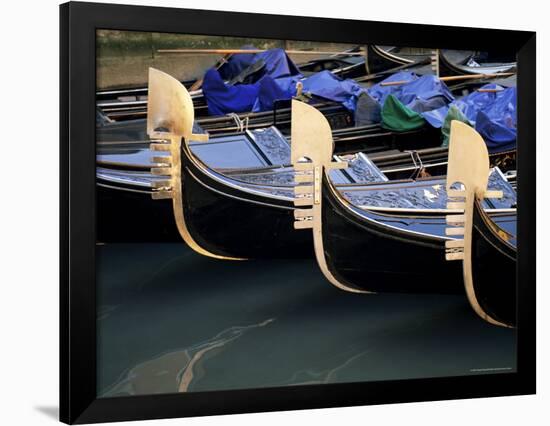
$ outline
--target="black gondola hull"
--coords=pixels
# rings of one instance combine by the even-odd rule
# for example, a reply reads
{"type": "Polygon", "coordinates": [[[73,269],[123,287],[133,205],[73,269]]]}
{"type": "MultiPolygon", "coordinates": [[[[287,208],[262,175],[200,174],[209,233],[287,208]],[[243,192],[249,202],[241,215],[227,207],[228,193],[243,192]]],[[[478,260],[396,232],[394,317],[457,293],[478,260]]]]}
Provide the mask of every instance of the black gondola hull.
{"type": "Polygon", "coordinates": [[[482,210],[478,202],[475,202],[474,209],[472,239],[472,269],[473,289],[480,307],[493,319],[510,326],[516,326],[516,251],[514,246],[504,240],[502,232],[482,210]]]}
{"type": "MultiPolygon", "coordinates": [[[[439,293],[463,293],[462,269],[459,264],[445,261],[444,240],[427,236],[414,238],[408,233],[358,216],[343,206],[335,196],[326,179],[323,188],[322,216],[324,255],[330,272],[342,283],[373,292],[389,292],[412,293],[422,292],[439,293]]],[[[440,225],[445,226],[444,217],[440,225]]]]}
{"type": "Polygon", "coordinates": [[[186,225],[192,237],[200,247],[215,255],[227,257],[246,258],[301,258],[313,256],[312,237],[293,230],[294,210],[293,202],[250,193],[226,184],[208,175],[208,170],[203,168],[193,159],[188,149],[184,146],[182,158],[182,191],[184,203],[183,208],[186,225]]]}

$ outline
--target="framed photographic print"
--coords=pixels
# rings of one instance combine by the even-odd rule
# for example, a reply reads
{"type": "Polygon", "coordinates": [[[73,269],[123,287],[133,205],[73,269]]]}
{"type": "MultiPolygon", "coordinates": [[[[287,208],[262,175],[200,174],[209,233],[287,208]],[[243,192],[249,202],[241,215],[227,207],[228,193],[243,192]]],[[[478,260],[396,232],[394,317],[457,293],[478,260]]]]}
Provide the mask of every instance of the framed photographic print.
{"type": "Polygon", "coordinates": [[[61,421],[83,423],[526,394],[535,393],[535,33],[515,31],[72,2],[61,5],[61,236],[61,421]]]}

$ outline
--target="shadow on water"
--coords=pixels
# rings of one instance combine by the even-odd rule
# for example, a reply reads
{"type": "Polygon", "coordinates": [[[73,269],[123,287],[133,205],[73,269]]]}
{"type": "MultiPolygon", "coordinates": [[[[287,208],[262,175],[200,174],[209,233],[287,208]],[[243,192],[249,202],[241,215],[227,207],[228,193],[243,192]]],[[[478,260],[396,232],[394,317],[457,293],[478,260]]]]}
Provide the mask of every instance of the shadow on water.
{"type": "Polygon", "coordinates": [[[113,244],[98,247],[97,283],[98,287],[98,394],[108,396],[249,388],[304,384],[380,380],[474,374],[489,371],[509,371],[515,369],[515,331],[489,325],[474,315],[463,295],[415,295],[393,294],[359,295],[343,292],[331,286],[320,273],[314,260],[287,260],[230,262],[211,259],[197,255],[182,244],[113,244]]]}

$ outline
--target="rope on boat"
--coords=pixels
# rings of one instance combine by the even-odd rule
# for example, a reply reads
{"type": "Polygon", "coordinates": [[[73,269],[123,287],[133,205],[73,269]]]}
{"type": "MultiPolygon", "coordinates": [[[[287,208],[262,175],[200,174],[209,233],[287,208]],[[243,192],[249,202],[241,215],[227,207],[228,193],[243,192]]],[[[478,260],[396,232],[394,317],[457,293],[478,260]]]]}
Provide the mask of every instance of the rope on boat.
{"type": "Polygon", "coordinates": [[[249,118],[248,116],[241,120],[237,113],[232,112],[232,113],[227,114],[227,116],[233,119],[236,125],[239,132],[243,132],[248,130],[249,122],[249,118]]]}
{"type": "Polygon", "coordinates": [[[414,167],[414,171],[409,179],[416,180],[419,176],[424,170],[424,166],[421,158],[417,150],[409,150],[408,151],[404,151],[410,154],[414,167]]]}

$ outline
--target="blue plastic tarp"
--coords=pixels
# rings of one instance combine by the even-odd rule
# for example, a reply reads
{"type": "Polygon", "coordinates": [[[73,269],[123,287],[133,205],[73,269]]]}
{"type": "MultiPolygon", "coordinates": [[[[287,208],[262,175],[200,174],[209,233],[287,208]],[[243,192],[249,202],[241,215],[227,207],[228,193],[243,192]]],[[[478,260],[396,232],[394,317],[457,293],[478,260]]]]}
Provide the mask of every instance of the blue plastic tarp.
{"type": "Polygon", "coordinates": [[[268,111],[273,109],[273,103],[278,100],[290,100],[296,93],[295,83],[299,79],[294,77],[290,78],[276,80],[266,75],[254,84],[246,84],[230,85],[225,83],[216,69],[209,69],[205,75],[203,81],[203,93],[207,102],[209,115],[223,115],[234,112],[236,113],[268,111]]]}
{"type": "Polygon", "coordinates": [[[349,79],[343,80],[328,71],[323,71],[306,78],[302,78],[298,75],[282,77],[275,79],[269,75],[265,75],[254,84],[240,84],[232,86],[225,83],[218,71],[210,69],[205,75],[203,83],[203,92],[208,105],[209,115],[221,115],[233,112],[257,112],[273,110],[273,103],[278,100],[289,100],[296,95],[296,84],[300,81],[303,85],[302,94],[339,103],[351,111],[355,110],[358,96],[365,90],[354,81],[349,79]]]}
{"type": "Polygon", "coordinates": [[[448,104],[455,99],[444,82],[434,75],[424,75],[420,77],[412,72],[398,72],[368,89],[368,94],[382,106],[389,95],[394,95],[401,103],[417,113],[421,113],[435,109],[448,104]],[[399,82],[403,82],[404,80],[406,83],[394,85],[385,85],[382,83],[399,82]]]}
{"type": "MultiPolygon", "coordinates": [[[[254,80],[248,83],[254,83],[264,76],[268,75],[275,79],[282,77],[292,76],[301,74],[299,69],[288,56],[284,50],[279,48],[273,48],[260,53],[250,54],[243,53],[232,55],[224,65],[219,68],[220,77],[224,80],[230,80],[238,75],[244,70],[253,64],[259,61],[263,61],[265,65],[258,72],[254,73],[254,80]]],[[[244,49],[256,49],[252,46],[245,46],[244,49]]]]}
{"type": "Polygon", "coordinates": [[[208,106],[208,111],[210,115],[223,115],[232,112],[238,113],[251,111],[258,97],[259,91],[259,83],[256,83],[248,85],[244,84],[232,86],[225,83],[217,70],[213,69],[207,71],[203,79],[202,89],[208,106]]]}
{"type": "Polygon", "coordinates": [[[350,111],[355,112],[358,96],[365,91],[358,83],[351,79],[342,79],[335,75],[329,71],[325,70],[310,76],[302,81],[303,85],[303,93],[308,94],[342,104],[346,108],[350,111]]]}
{"type": "Polygon", "coordinates": [[[469,122],[484,139],[490,152],[514,149],[517,132],[516,128],[517,92],[515,87],[505,88],[495,84],[485,84],[480,91],[476,91],[461,99],[455,100],[451,104],[432,111],[423,114],[424,118],[433,126],[438,128],[442,126],[449,110],[450,105],[454,106],[459,109],[469,122]],[[493,92],[483,90],[498,90],[493,92]]]}
{"type": "Polygon", "coordinates": [[[381,121],[381,110],[389,96],[392,95],[395,102],[395,99],[409,109],[423,116],[425,112],[440,108],[447,105],[454,100],[454,98],[447,86],[435,76],[431,75],[427,75],[419,76],[413,72],[409,71],[401,71],[390,76],[381,82],[374,85],[366,90],[369,99],[362,97],[361,110],[356,112],[355,122],[363,124],[373,124],[381,121]],[[386,85],[393,82],[400,84],[386,85]]]}
{"type": "Polygon", "coordinates": [[[370,87],[367,91],[369,95],[381,105],[383,105],[384,101],[390,94],[394,94],[402,85],[386,85],[384,84],[395,82],[413,82],[419,78],[414,72],[406,71],[402,71],[391,75],[382,81],[370,87]]]}
{"type": "MultiPolygon", "coordinates": [[[[239,74],[245,69],[254,63],[255,61],[256,54],[238,53],[240,54],[232,54],[223,65],[220,66],[218,70],[220,75],[223,80],[229,80],[235,77],[239,74]]],[[[252,45],[246,45],[239,48],[242,50],[252,50],[257,48],[252,45]]]]}
{"type": "Polygon", "coordinates": [[[477,114],[475,124],[475,128],[481,135],[484,139],[490,152],[502,151],[506,150],[515,149],[517,133],[517,92],[515,86],[498,93],[494,102],[482,109],[477,114]]]}
{"type": "Polygon", "coordinates": [[[296,83],[299,79],[295,77],[288,77],[275,80],[269,76],[265,76],[257,83],[259,88],[257,98],[252,108],[253,112],[271,111],[275,101],[284,100],[290,100],[296,93],[296,83]]]}

